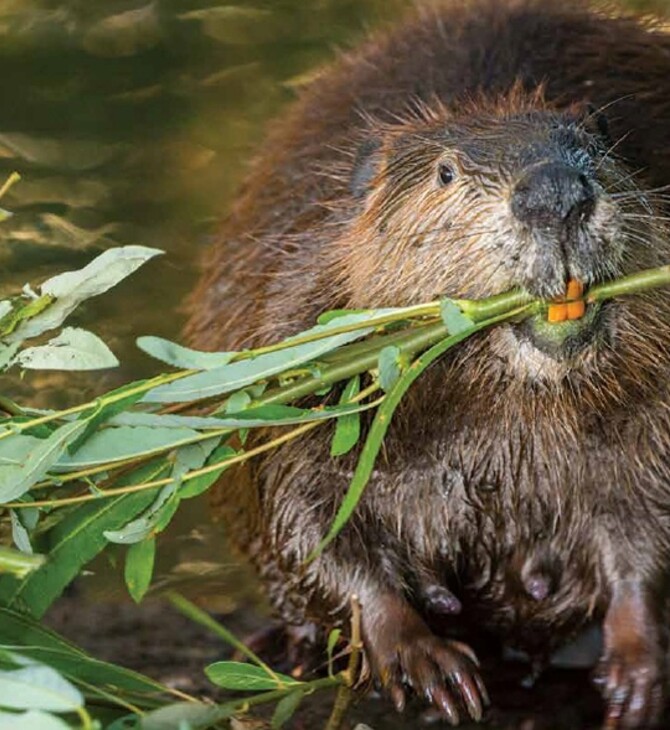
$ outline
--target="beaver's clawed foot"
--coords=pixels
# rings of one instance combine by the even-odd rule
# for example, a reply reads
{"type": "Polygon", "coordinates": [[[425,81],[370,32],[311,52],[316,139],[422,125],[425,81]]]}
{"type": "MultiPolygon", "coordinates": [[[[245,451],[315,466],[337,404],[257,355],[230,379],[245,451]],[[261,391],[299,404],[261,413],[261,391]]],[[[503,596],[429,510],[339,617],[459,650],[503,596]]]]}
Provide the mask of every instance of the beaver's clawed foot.
{"type": "Polygon", "coordinates": [[[652,728],[658,724],[664,705],[663,694],[663,679],[658,666],[658,657],[648,654],[626,656],[616,651],[601,660],[594,680],[600,688],[607,705],[604,728],[608,730],[652,728]]]}
{"type": "Polygon", "coordinates": [[[600,688],[606,703],[604,730],[639,730],[657,727],[665,704],[665,685],[664,656],[660,643],[658,626],[639,587],[628,584],[616,589],[604,623],[605,650],[595,675],[595,682],[600,688]]]}
{"type": "Polygon", "coordinates": [[[484,708],[489,704],[488,695],[478,670],[478,661],[473,651],[466,645],[459,642],[443,640],[434,635],[422,620],[409,608],[395,606],[395,611],[388,612],[372,631],[367,631],[366,646],[374,673],[390,695],[399,712],[404,709],[409,691],[428,700],[451,725],[458,725],[462,719],[482,720],[484,708]]]}

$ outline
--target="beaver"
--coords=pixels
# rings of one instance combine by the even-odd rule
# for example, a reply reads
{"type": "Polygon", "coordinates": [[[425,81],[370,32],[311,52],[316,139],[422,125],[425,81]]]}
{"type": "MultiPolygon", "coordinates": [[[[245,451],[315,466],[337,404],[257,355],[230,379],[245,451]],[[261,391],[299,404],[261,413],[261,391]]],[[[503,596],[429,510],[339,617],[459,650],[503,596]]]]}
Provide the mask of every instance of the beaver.
{"type": "MultiPolygon", "coordinates": [[[[670,301],[649,293],[586,308],[584,316],[557,324],[540,315],[478,333],[427,370],[399,406],[366,494],[337,540],[315,561],[305,560],[323,537],[350,482],[356,454],[331,459],[326,427],[229,476],[224,486],[229,531],[258,568],[278,613],[289,624],[346,625],[352,593],[360,598],[365,652],[371,673],[385,686],[399,710],[412,694],[426,698],[454,725],[467,716],[478,721],[488,700],[475,656],[466,645],[441,638],[428,626],[427,605],[436,600],[448,614],[459,611],[534,656],[546,654],[591,621],[602,621],[604,644],[598,673],[608,728],[641,728],[657,722],[665,705],[667,586],[670,545],[670,301]]],[[[314,80],[290,109],[272,126],[215,245],[206,254],[203,274],[190,302],[189,341],[208,350],[258,346],[306,328],[325,310],[410,305],[440,297],[484,297],[518,287],[546,300],[563,294],[570,279],[587,286],[670,261],[664,190],[670,182],[670,38],[651,22],[565,0],[448,0],[414,8],[398,26],[378,32],[357,50],[344,54],[314,80]]]]}

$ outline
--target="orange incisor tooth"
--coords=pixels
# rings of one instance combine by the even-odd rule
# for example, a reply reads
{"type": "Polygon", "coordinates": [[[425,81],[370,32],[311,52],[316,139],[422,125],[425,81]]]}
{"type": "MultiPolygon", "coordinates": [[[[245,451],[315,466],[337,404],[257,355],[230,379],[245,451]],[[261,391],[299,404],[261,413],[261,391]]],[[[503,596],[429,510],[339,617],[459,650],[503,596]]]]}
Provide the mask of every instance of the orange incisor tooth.
{"type": "Polygon", "coordinates": [[[585,313],[585,302],[582,300],[577,300],[567,304],[567,319],[570,320],[580,319],[585,313]]]}
{"type": "Polygon", "coordinates": [[[568,283],[566,297],[569,300],[575,300],[567,303],[567,320],[573,320],[581,318],[585,312],[585,302],[579,297],[582,297],[584,288],[583,283],[575,279],[571,279],[568,283]]]}
{"type": "Polygon", "coordinates": [[[564,321],[568,318],[568,305],[564,303],[554,304],[549,304],[547,312],[547,318],[549,323],[556,323],[564,321]]]}

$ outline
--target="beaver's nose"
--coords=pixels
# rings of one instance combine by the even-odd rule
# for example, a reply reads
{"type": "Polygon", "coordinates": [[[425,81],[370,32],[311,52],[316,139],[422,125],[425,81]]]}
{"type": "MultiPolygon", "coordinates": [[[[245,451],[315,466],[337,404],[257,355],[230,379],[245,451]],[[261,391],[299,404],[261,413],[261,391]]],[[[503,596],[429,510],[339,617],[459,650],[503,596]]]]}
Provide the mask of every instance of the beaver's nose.
{"type": "Polygon", "coordinates": [[[518,220],[532,227],[551,227],[564,225],[568,223],[586,220],[592,212],[595,204],[595,190],[585,174],[566,164],[559,162],[548,162],[533,168],[515,186],[511,203],[512,212],[518,220]]]}

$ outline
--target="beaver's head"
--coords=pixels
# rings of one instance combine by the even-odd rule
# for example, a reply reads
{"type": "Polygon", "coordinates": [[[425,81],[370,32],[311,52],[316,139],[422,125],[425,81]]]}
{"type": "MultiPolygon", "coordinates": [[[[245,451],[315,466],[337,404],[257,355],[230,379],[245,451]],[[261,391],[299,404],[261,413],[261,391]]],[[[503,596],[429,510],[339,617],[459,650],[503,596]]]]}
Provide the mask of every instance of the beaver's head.
{"type": "MultiPolygon", "coordinates": [[[[374,132],[359,148],[351,173],[351,192],[359,205],[340,250],[351,306],[407,305],[444,296],[478,298],[520,287],[547,301],[565,294],[568,281],[575,280],[587,287],[635,270],[668,262],[668,246],[659,246],[662,235],[650,198],[637,187],[635,174],[618,159],[603,116],[585,105],[559,111],[545,104],[540,94],[529,96],[517,91],[495,103],[479,99],[452,111],[438,104],[396,124],[370,124],[374,132]]],[[[500,328],[493,339],[497,353],[529,372],[566,371],[567,363],[586,360],[600,346],[607,348],[616,330],[616,306],[587,305],[584,315],[559,324],[548,322],[546,313],[520,324],[500,328]]]]}

